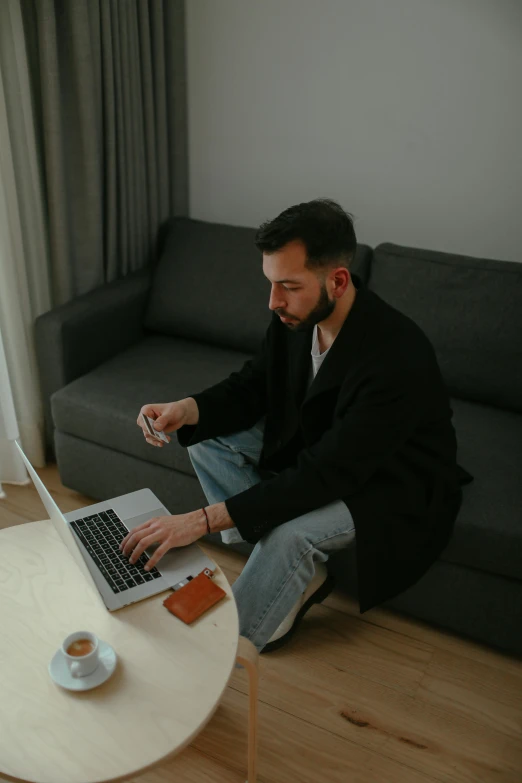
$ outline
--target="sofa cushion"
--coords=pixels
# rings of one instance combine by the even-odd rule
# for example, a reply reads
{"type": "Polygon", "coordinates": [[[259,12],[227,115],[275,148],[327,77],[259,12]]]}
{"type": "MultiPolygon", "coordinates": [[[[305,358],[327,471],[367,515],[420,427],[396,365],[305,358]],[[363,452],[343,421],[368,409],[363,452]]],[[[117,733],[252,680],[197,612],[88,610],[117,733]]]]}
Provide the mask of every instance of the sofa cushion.
{"type": "Polygon", "coordinates": [[[522,579],[522,486],[521,477],[522,455],[522,415],[452,398],[453,421],[459,446],[458,462],[465,465],[474,477],[474,481],[463,488],[463,501],[456,523],[454,533],[441,558],[446,561],[517,579],[522,579]]]}
{"type": "MultiPolygon", "coordinates": [[[[154,274],[144,325],[148,330],[254,353],[269,326],[271,316],[268,307],[270,286],[262,271],[262,256],[254,244],[256,229],[213,223],[185,218],[174,218],[166,235],[163,249],[154,274]]],[[[371,248],[361,245],[357,250],[352,270],[361,276],[364,281],[368,279],[371,248]]]]}
{"type": "Polygon", "coordinates": [[[389,243],[380,245],[374,250],[369,287],[390,304],[414,320],[423,330],[434,345],[444,379],[452,396],[522,412],[522,263],[489,260],[398,246],[389,243]]]}
{"type": "Polygon", "coordinates": [[[140,408],[146,403],[167,402],[185,398],[222,380],[232,372],[240,369],[249,356],[238,352],[208,346],[192,341],[156,335],[146,338],[53,394],[51,404],[54,423],[58,430],[112,449],[195,476],[187,450],[180,446],[174,433],[169,444],[160,449],[147,444],[137,423],[140,408]]]}

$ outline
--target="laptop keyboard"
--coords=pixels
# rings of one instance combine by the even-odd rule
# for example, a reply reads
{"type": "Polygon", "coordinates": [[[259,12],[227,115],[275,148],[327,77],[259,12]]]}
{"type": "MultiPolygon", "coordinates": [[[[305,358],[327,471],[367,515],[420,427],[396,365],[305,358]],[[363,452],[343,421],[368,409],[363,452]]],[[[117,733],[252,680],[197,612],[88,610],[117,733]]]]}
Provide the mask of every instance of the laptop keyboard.
{"type": "Polygon", "coordinates": [[[129,531],[112,509],[108,510],[71,522],[71,526],[87,550],[114,593],[119,593],[161,577],[161,574],[156,567],[147,572],[143,569],[149,559],[145,551],[135,563],[131,564],[119,549],[120,544],[129,531]]]}

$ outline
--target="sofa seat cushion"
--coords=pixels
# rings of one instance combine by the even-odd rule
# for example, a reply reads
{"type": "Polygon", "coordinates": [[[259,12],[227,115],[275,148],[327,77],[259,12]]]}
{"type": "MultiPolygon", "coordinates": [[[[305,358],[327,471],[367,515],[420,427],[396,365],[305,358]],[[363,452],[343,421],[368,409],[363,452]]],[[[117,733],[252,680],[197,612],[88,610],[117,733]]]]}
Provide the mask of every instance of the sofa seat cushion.
{"type": "Polygon", "coordinates": [[[239,370],[250,355],[231,350],[222,349],[183,339],[155,335],[150,336],[56,392],[51,399],[52,413],[55,426],[60,431],[139,458],[195,476],[187,450],[181,447],[175,434],[171,434],[172,441],[160,449],[147,444],[136,421],[143,404],[181,400],[222,380],[232,372],[239,370]]]}
{"type": "Polygon", "coordinates": [[[460,564],[495,574],[522,580],[522,484],[521,477],[522,455],[522,415],[452,398],[453,420],[459,445],[458,462],[466,467],[474,477],[474,481],[463,488],[463,501],[449,545],[443,553],[441,559],[456,564],[460,564]]]}

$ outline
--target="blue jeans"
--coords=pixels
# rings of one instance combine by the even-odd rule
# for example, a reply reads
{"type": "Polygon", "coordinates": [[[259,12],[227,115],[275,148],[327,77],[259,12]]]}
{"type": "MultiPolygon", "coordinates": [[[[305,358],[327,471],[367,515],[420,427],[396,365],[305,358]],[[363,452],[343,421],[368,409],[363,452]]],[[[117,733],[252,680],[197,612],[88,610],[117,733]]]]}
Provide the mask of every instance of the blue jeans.
{"type": "MultiPolygon", "coordinates": [[[[297,517],[272,529],[257,542],[242,571],[232,587],[238,610],[240,634],[248,638],[260,652],[284,619],[285,619],[308,586],[315,573],[314,562],[325,562],[331,552],[348,547],[355,542],[355,529],[352,517],[345,503],[339,500],[297,517]]],[[[253,486],[262,480],[257,470],[263,442],[264,417],[251,429],[204,441],[188,448],[190,458],[209,504],[221,502],[253,486]]],[[[221,533],[224,544],[245,541],[235,527],[221,533]]]]}

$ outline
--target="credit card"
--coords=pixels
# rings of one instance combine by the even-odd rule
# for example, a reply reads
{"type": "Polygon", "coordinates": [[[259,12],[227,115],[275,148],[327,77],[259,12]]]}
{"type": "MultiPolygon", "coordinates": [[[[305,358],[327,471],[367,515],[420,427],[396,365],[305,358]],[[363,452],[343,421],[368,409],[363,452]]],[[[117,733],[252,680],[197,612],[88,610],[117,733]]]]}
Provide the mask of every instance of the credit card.
{"type": "Polygon", "coordinates": [[[150,418],[144,414],[142,414],[142,417],[151,437],[162,440],[163,442],[167,443],[169,442],[165,434],[165,433],[157,431],[154,427],[154,420],[150,418]]]}

